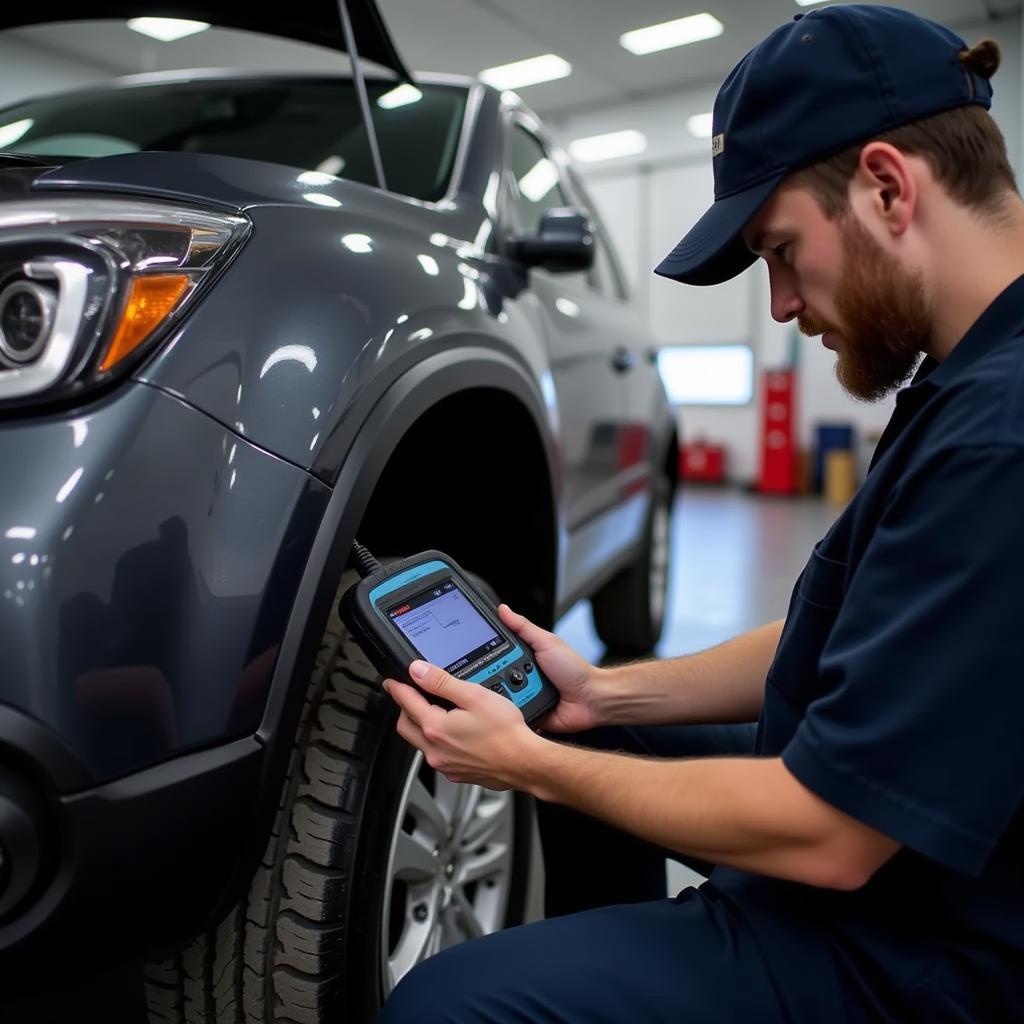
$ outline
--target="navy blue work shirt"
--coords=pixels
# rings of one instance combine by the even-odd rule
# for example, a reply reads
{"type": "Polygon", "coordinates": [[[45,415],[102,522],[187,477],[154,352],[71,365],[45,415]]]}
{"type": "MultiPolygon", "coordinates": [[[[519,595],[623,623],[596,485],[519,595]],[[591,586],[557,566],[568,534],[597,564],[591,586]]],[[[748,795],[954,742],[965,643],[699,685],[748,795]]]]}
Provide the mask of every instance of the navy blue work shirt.
{"type": "MultiPolygon", "coordinates": [[[[902,390],[863,487],[814,551],[795,588],[782,637],[768,676],[755,752],[780,757],[795,777],[830,804],[904,845],[862,888],[851,892],[817,889],[727,869],[715,869],[710,884],[735,899],[758,933],[782,991],[798,990],[823,945],[876,1011],[873,1020],[1024,1021],[1024,276],[995,299],[941,365],[926,358],[910,386],[902,390]],[[772,924],[780,915],[796,925],[788,930],[772,924]],[[806,923],[807,944],[794,939],[806,923]]],[[[817,1019],[811,995],[803,1019],[817,1019]]]]}

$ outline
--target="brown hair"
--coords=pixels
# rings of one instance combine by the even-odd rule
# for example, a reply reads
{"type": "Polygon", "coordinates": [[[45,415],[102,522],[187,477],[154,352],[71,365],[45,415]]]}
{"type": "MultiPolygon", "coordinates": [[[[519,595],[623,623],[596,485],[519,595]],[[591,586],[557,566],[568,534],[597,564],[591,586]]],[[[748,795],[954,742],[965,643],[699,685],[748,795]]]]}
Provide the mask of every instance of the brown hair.
{"type": "MultiPolygon", "coordinates": [[[[869,141],[884,141],[907,153],[921,156],[926,160],[936,178],[953,199],[965,206],[998,217],[1007,191],[1017,192],[1016,181],[1007,156],[1004,138],[986,109],[971,103],[893,129],[872,140],[866,140],[795,173],[785,184],[810,189],[830,219],[847,211],[849,184],[858,166],[862,147],[869,141]]],[[[987,79],[999,68],[1001,56],[998,44],[987,38],[971,49],[961,50],[958,57],[965,70],[987,79]]]]}

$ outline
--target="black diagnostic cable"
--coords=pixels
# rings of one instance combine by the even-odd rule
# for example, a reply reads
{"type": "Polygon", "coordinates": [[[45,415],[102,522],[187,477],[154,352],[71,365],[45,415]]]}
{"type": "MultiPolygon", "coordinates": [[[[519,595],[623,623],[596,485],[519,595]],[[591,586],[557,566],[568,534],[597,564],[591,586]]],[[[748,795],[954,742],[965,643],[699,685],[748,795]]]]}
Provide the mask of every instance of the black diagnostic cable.
{"type": "Polygon", "coordinates": [[[355,562],[355,566],[361,577],[365,578],[380,570],[383,566],[379,562],[365,546],[354,540],[352,547],[352,552],[355,562]]]}

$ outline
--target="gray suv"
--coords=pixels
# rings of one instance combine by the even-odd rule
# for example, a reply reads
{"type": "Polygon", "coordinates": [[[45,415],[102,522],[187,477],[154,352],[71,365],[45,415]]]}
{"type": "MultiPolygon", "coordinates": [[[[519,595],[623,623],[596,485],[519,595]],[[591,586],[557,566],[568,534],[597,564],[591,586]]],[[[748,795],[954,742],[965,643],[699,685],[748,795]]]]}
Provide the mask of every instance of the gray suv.
{"type": "MultiPolygon", "coordinates": [[[[518,99],[471,80],[408,75],[371,0],[304,5],[301,25],[271,7],[262,15],[214,3],[173,5],[175,14],[332,45],[360,54],[349,77],[191,73],[133,78],[0,110],[0,854],[0,969],[3,993],[39,984],[38,975],[144,958],[151,1021],[369,1021],[398,977],[437,949],[522,919],[529,856],[530,806],[522,796],[448,784],[394,734],[394,708],[336,614],[354,535],[381,557],[442,548],[515,607],[548,625],[580,598],[591,599],[598,635],[618,654],[645,653],[657,641],[664,613],[668,513],[676,480],[678,439],[648,340],[590,197],[535,117],[518,99]]],[[[148,13],[142,2],[5,7],[0,25],[148,13]]]]}

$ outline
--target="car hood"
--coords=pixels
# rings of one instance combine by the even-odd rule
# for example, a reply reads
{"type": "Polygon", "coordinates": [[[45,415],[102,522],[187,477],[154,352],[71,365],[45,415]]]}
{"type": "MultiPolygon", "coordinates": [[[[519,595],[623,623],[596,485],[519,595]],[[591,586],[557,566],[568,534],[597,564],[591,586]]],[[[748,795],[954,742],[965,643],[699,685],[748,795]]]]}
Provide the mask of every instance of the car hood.
{"type": "MultiPolygon", "coordinates": [[[[206,0],[173,0],[166,2],[138,0],[52,0],[41,7],[26,3],[10,2],[0,5],[0,29],[65,21],[111,19],[121,20],[141,16],[177,18],[203,21],[221,27],[240,29],[312,43],[347,52],[337,0],[305,0],[300,4],[244,4],[206,0]]],[[[394,45],[374,0],[345,0],[352,24],[358,56],[391,69],[404,78],[410,77],[394,45]]]]}

